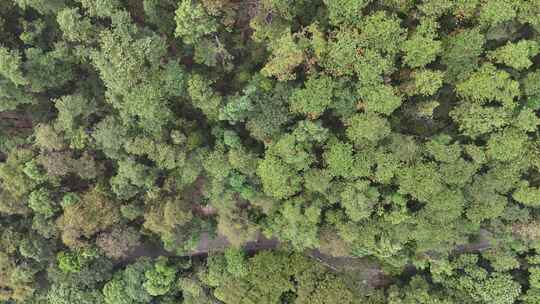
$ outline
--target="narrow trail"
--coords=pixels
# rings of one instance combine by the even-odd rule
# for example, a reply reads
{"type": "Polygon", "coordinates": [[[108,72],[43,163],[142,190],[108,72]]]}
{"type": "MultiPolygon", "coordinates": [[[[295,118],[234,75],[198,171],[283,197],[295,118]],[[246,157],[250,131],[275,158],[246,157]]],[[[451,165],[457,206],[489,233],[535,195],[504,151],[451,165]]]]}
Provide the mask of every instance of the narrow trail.
{"type": "MultiPolygon", "coordinates": [[[[184,257],[191,256],[202,256],[214,253],[219,253],[224,251],[231,246],[226,237],[222,236],[218,236],[213,238],[207,233],[203,233],[196,248],[192,251],[185,254],[184,257]]],[[[182,257],[182,256],[166,250],[159,244],[151,242],[143,242],[142,244],[132,250],[129,256],[119,261],[119,264],[124,264],[127,262],[131,262],[139,258],[144,257],[156,258],[160,256],[173,256],[182,257]]],[[[243,247],[246,252],[254,252],[264,250],[277,249],[280,243],[277,239],[267,239],[261,234],[259,234],[256,240],[247,242],[243,247]]]]}
{"type": "MultiPolygon", "coordinates": [[[[331,256],[323,253],[318,250],[307,250],[305,254],[332,271],[339,272],[348,272],[358,284],[357,288],[379,288],[389,286],[392,282],[391,277],[385,274],[380,266],[374,259],[366,257],[352,257],[348,256],[338,257],[331,256]]],[[[226,237],[222,236],[217,236],[213,238],[207,233],[203,233],[195,250],[183,255],[183,257],[205,257],[209,254],[223,252],[231,246],[226,237]]],[[[116,263],[117,266],[126,265],[142,257],[156,258],[160,256],[177,257],[182,257],[172,252],[167,251],[159,244],[147,242],[135,248],[127,258],[120,260],[116,263]]],[[[455,248],[454,253],[477,252],[484,251],[491,248],[489,240],[491,234],[486,230],[482,230],[475,241],[465,245],[460,245],[455,248]]],[[[282,245],[276,238],[270,239],[259,233],[256,240],[248,242],[242,248],[249,253],[255,253],[259,251],[277,249],[282,245]]]]}

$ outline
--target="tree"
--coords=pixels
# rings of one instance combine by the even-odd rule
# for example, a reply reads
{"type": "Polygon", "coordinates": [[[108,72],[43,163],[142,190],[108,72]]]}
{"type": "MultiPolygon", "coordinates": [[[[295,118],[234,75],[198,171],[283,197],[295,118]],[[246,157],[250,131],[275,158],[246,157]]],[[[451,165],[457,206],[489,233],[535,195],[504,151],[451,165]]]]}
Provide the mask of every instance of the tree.
{"type": "MultiPolygon", "coordinates": [[[[328,43],[326,47],[327,53],[322,59],[321,65],[332,74],[336,76],[349,76],[354,74],[356,69],[359,65],[361,57],[358,51],[359,45],[359,32],[355,29],[346,30],[341,28],[335,35],[334,39],[329,39],[328,43]]],[[[380,57],[378,53],[374,52],[372,56],[375,57],[380,57]]],[[[377,72],[387,67],[383,65],[377,72]]]]}
{"type": "Polygon", "coordinates": [[[154,201],[150,200],[144,214],[144,222],[143,226],[150,231],[159,235],[165,246],[170,250],[179,250],[181,251],[191,237],[191,228],[195,221],[192,211],[187,201],[179,197],[158,197],[161,201],[154,201]]]}
{"type": "Polygon", "coordinates": [[[344,303],[355,303],[353,292],[347,288],[341,277],[331,274],[319,265],[298,254],[287,254],[283,252],[261,252],[248,260],[249,273],[244,277],[235,277],[221,269],[227,263],[219,257],[210,260],[207,279],[212,278],[212,285],[216,286],[214,293],[217,299],[225,303],[253,303],[254,301],[264,303],[275,303],[283,299],[293,299],[298,303],[333,303],[337,301],[344,303]]]}
{"type": "Polygon", "coordinates": [[[340,302],[341,303],[354,303],[357,301],[358,297],[353,290],[348,289],[344,279],[338,276],[325,271],[322,266],[315,266],[308,270],[297,276],[297,279],[300,283],[296,291],[297,297],[295,302],[300,304],[304,303],[327,304],[340,302]]]}
{"type": "Polygon", "coordinates": [[[457,94],[469,101],[484,104],[491,101],[496,101],[507,107],[514,107],[514,100],[519,94],[519,85],[506,71],[498,70],[492,64],[484,64],[478,71],[474,73],[467,79],[460,83],[456,86],[457,94]]]}
{"type": "Polygon", "coordinates": [[[475,103],[463,102],[453,109],[450,113],[451,117],[459,124],[459,128],[463,134],[474,138],[499,130],[508,125],[512,119],[512,109],[503,107],[487,107],[475,103]]]}
{"type": "Polygon", "coordinates": [[[62,216],[57,220],[57,224],[62,232],[62,239],[66,245],[76,248],[85,243],[80,238],[82,237],[89,238],[93,236],[97,233],[105,230],[117,223],[120,219],[120,211],[118,205],[98,189],[95,188],[85,193],[81,197],[81,202],[70,206],[66,207],[62,216]]]}
{"type": "Polygon", "coordinates": [[[164,125],[171,120],[172,114],[168,106],[169,100],[174,97],[180,96],[184,81],[184,73],[177,61],[172,60],[165,63],[162,59],[166,54],[166,44],[163,38],[155,34],[141,31],[129,22],[129,17],[126,12],[115,14],[112,30],[102,31],[99,41],[100,48],[91,53],[92,63],[99,72],[107,89],[106,97],[111,104],[120,111],[120,117],[129,125],[131,120],[136,119],[140,127],[150,132],[159,132],[164,125]],[[146,48],[151,44],[153,48],[146,48]]]}
{"type": "Polygon", "coordinates": [[[484,220],[496,218],[500,216],[503,212],[508,203],[507,199],[492,189],[486,188],[489,186],[482,183],[487,183],[487,181],[475,181],[472,186],[467,189],[467,199],[475,204],[466,209],[466,217],[475,223],[479,223],[484,220]]]}
{"type": "Polygon", "coordinates": [[[495,159],[502,161],[509,161],[518,157],[524,152],[525,146],[528,138],[526,134],[521,131],[512,128],[508,128],[498,133],[493,134],[490,138],[488,142],[488,155],[492,156],[495,159]]]}
{"type": "Polygon", "coordinates": [[[213,120],[217,120],[219,117],[219,111],[222,101],[221,96],[214,92],[211,86],[212,83],[205,78],[199,74],[193,74],[188,81],[188,85],[187,89],[192,101],[193,105],[201,110],[209,119],[213,120]]]}
{"type": "Polygon", "coordinates": [[[488,57],[493,60],[497,63],[501,63],[511,67],[517,70],[521,70],[529,68],[533,63],[530,59],[535,56],[540,52],[540,47],[536,41],[522,40],[514,44],[510,42],[504,46],[490,53],[488,57]]]}
{"type": "Polygon", "coordinates": [[[36,10],[42,14],[48,14],[55,13],[66,5],[66,0],[55,0],[51,1],[37,0],[15,0],[14,2],[18,5],[23,9],[32,8],[36,10]]]}
{"type": "Polygon", "coordinates": [[[489,250],[483,253],[482,252],[482,257],[488,260],[495,271],[501,272],[508,271],[519,268],[520,264],[516,256],[512,252],[500,250],[489,250]]]}
{"type": "Polygon", "coordinates": [[[447,163],[452,163],[456,162],[460,159],[462,148],[459,143],[454,143],[450,144],[451,138],[449,135],[441,134],[430,141],[426,143],[426,149],[429,154],[434,157],[436,161],[447,163]]]}
{"type": "Polygon", "coordinates": [[[307,190],[312,192],[317,193],[325,194],[332,184],[333,174],[330,173],[329,170],[319,169],[311,169],[304,173],[304,186],[307,190]]]}
{"type": "Polygon", "coordinates": [[[532,108],[526,108],[521,110],[514,121],[514,126],[515,126],[520,129],[527,132],[534,132],[539,124],[540,124],[540,120],[535,114],[532,108]]]}
{"type": "Polygon", "coordinates": [[[97,17],[110,17],[117,13],[121,6],[120,0],[75,0],[78,2],[84,7],[90,16],[97,17]]]}
{"type": "Polygon", "coordinates": [[[170,34],[174,32],[176,24],[174,18],[174,11],[178,2],[173,0],[160,1],[156,0],[143,0],[143,7],[146,19],[148,23],[155,25],[159,28],[159,31],[165,33],[170,34]]]}
{"type": "Polygon", "coordinates": [[[540,202],[539,200],[540,198],[540,189],[536,187],[531,187],[527,182],[523,182],[517,190],[513,193],[512,197],[517,201],[523,204],[528,206],[535,207],[539,206],[540,202]]]}
{"type": "MultiPolygon", "coordinates": [[[[245,209],[243,210],[220,210],[219,214],[219,218],[217,221],[217,233],[226,237],[232,248],[240,248],[249,241],[256,241],[260,231],[259,225],[250,221],[250,210],[245,209]]],[[[257,204],[250,202],[254,205],[257,204]]]]}
{"type": "Polygon", "coordinates": [[[433,95],[442,87],[443,83],[444,73],[440,71],[435,71],[426,69],[413,72],[413,78],[414,86],[409,94],[414,95],[418,95],[429,96],[433,95]]]}
{"type": "Polygon", "coordinates": [[[402,194],[409,194],[421,201],[430,201],[433,196],[444,189],[442,178],[435,163],[423,163],[405,168],[399,173],[399,192],[402,194]]]}
{"type": "Polygon", "coordinates": [[[24,197],[37,186],[37,182],[31,179],[24,171],[25,165],[32,160],[33,156],[32,150],[24,149],[14,149],[11,152],[5,162],[0,165],[0,179],[2,188],[0,192],[1,211],[10,214],[24,214],[29,213],[30,210],[24,202],[24,197]]]}
{"type": "Polygon", "coordinates": [[[477,68],[481,53],[482,55],[485,39],[483,33],[478,29],[466,29],[443,39],[443,49],[445,50],[441,55],[441,62],[447,66],[447,70],[446,73],[447,77],[446,81],[451,83],[457,80],[462,80],[477,68]]]}
{"type": "Polygon", "coordinates": [[[45,188],[40,188],[30,193],[28,203],[29,207],[36,213],[41,214],[46,218],[53,216],[57,210],[57,208],[52,200],[50,192],[45,188]]]}
{"type": "Polygon", "coordinates": [[[23,76],[23,72],[21,71],[22,63],[21,55],[18,51],[14,50],[10,50],[4,47],[0,48],[0,74],[5,78],[10,81],[17,86],[23,86],[28,84],[28,80],[23,76]]]}
{"type": "Polygon", "coordinates": [[[536,264],[528,269],[529,274],[528,279],[530,286],[529,290],[527,290],[526,294],[521,297],[521,301],[522,300],[526,303],[533,303],[539,299],[540,295],[539,291],[540,287],[539,277],[540,275],[540,269],[536,264]]]}
{"type": "Polygon", "coordinates": [[[366,113],[362,113],[360,114],[355,114],[347,123],[346,135],[354,144],[360,146],[372,142],[376,142],[391,134],[390,126],[387,120],[379,115],[366,113]]]}
{"type": "Polygon", "coordinates": [[[57,255],[58,267],[62,272],[67,273],[77,273],[81,272],[84,268],[88,267],[89,263],[98,256],[97,251],[90,249],[75,250],[77,251],[66,252],[62,251],[57,255]]]}
{"type": "Polygon", "coordinates": [[[56,249],[56,244],[52,244],[46,239],[36,234],[29,234],[21,241],[18,248],[20,255],[26,258],[32,259],[37,262],[44,264],[52,260],[53,254],[56,249]]]}
{"type": "Polygon", "coordinates": [[[405,53],[404,62],[412,68],[420,68],[434,61],[441,52],[442,50],[442,41],[436,40],[437,36],[437,31],[439,26],[433,19],[425,19],[416,27],[414,31],[405,42],[403,42],[402,48],[405,53]]]}
{"type": "Polygon", "coordinates": [[[395,285],[390,287],[388,299],[389,303],[393,304],[402,303],[432,303],[443,304],[452,303],[449,296],[443,293],[435,291],[426,280],[426,279],[420,276],[415,276],[403,287],[395,285]]]}
{"type": "Polygon", "coordinates": [[[273,76],[282,81],[295,79],[296,76],[293,70],[305,61],[305,55],[301,47],[295,42],[294,37],[289,30],[282,32],[281,37],[271,45],[269,46],[271,50],[272,54],[269,60],[265,66],[261,71],[262,75],[269,77],[273,76]]]}
{"type": "Polygon", "coordinates": [[[305,205],[305,201],[301,198],[291,198],[283,203],[279,210],[277,210],[271,215],[266,231],[268,235],[276,235],[282,240],[290,242],[294,248],[300,250],[318,247],[319,243],[319,231],[318,225],[321,220],[321,209],[315,202],[311,205],[305,205]]]}
{"type": "Polygon", "coordinates": [[[41,92],[48,89],[61,87],[65,85],[70,81],[73,80],[74,72],[73,59],[66,48],[60,45],[58,45],[54,50],[48,51],[35,47],[26,49],[25,54],[26,60],[24,64],[24,69],[28,71],[27,76],[31,92],[41,92]]]}
{"type": "Polygon", "coordinates": [[[301,179],[294,171],[291,167],[276,157],[267,157],[258,163],[257,174],[261,179],[265,193],[278,199],[283,199],[291,196],[300,191],[301,179]]]}
{"type": "Polygon", "coordinates": [[[52,286],[47,295],[47,300],[52,304],[66,304],[71,303],[91,304],[96,304],[104,303],[103,297],[99,291],[95,290],[87,291],[78,289],[72,286],[60,284],[56,284],[52,286]]]}
{"type": "Polygon", "coordinates": [[[46,124],[41,124],[36,127],[34,137],[35,135],[35,145],[41,149],[45,151],[59,151],[65,149],[65,144],[63,139],[59,131],[53,126],[46,124]]]}
{"type": "Polygon", "coordinates": [[[525,2],[527,3],[522,3],[517,7],[518,11],[518,19],[520,22],[529,24],[538,31],[540,25],[539,21],[540,21],[537,16],[538,8],[534,5],[537,3],[533,2],[525,2]]]}
{"type": "Polygon", "coordinates": [[[174,267],[167,265],[168,261],[167,258],[161,257],[157,259],[152,268],[151,268],[145,272],[146,281],[142,284],[148,293],[153,296],[165,295],[170,291],[176,278],[176,273],[177,271],[174,267]]]}
{"type": "Polygon", "coordinates": [[[400,25],[400,20],[396,16],[390,15],[382,11],[380,11],[368,16],[361,22],[360,43],[362,47],[373,49],[382,53],[380,54],[392,56],[400,49],[402,44],[405,39],[405,30],[400,25]]]}
{"type": "Polygon", "coordinates": [[[111,275],[113,267],[112,263],[99,254],[95,248],[87,248],[70,251],[59,252],[57,259],[57,263],[50,264],[47,270],[47,276],[52,286],[47,291],[47,296],[53,301],[58,301],[58,303],[70,303],[67,301],[74,300],[89,301],[90,304],[93,299],[97,303],[103,303],[103,296],[97,289],[105,282],[111,279],[111,275]]]}
{"type": "Polygon", "coordinates": [[[152,188],[155,182],[157,175],[157,171],[151,167],[137,162],[132,157],[118,162],[118,170],[117,175],[113,177],[110,181],[113,192],[121,199],[126,199],[131,198],[136,195],[140,191],[146,191],[152,188]]]}
{"type": "Polygon", "coordinates": [[[481,8],[480,14],[479,18],[481,23],[492,26],[507,21],[511,20],[515,18],[517,14],[516,7],[516,3],[512,1],[506,0],[495,0],[485,4],[481,8]]]}
{"type": "Polygon", "coordinates": [[[2,270],[0,273],[0,286],[2,289],[2,293],[0,293],[0,300],[5,301],[15,300],[16,301],[23,301],[31,296],[35,292],[36,288],[34,280],[34,276],[38,270],[34,270],[29,267],[31,265],[18,264],[14,257],[12,257],[3,251],[0,251],[0,269],[2,270]]]}
{"type": "Polygon", "coordinates": [[[356,222],[369,218],[374,209],[374,206],[378,203],[380,192],[374,187],[370,187],[368,182],[364,180],[359,180],[359,181],[345,184],[340,194],[340,205],[345,209],[345,214],[349,217],[351,221],[356,222]]]}
{"type": "Polygon", "coordinates": [[[106,155],[111,158],[116,159],[121,157],[123,151],[122,146],[117,143],[123,143],[127,136],[128,131],[125,126],[121,125],[117,118],[110,116],[106,116],[106,117],[97,124],[96,123],[95,129],[92,135],[99,149],[106,155]]]}
{"type": "MultiPolygon", "coordinates": [[[[129,154],[142,156],[143,155],[154,161],[159,168],[165,170],[171,170],[183,166],[186,157],[186,153],[177,147],[164,143],[156,142],[149,138],[141,137],[137,137],[125,143],[125,149],[129,154]]],[[[151,185],[151,181],[147,186],[151,185]]],[[[133,179],[132,183],[136,181],[133,179]]]]}
{"type": "Polygon", "coordinates": [[[347,24],[355,24],[359,23],[360,19],[361,11],[368,3],[368,1],[360,0],[353,0],[331,1],[325,0],[324,2],[328,9],[329,18],[334,25],[347,24]]]}
{"type": "Polygon", "coordinates": [[[272,43],[279,39],[283,34],[283,32],[288,31],[292,27],[294,17],[308,13],[313,14],[312,9],[308,4],[310,3],[303,0],[299,1],[283,0],[266,0],[261,2],[261,4],[254,17],[250,20],[249,25],[254,31],[253,36],[253,40],[257,42],[265,42],[272,43]],[[267,22],[270,14],[271,21],[267,22]]]}
{"type": "Polygon", "coordinates": [[[147,292],[143,285],[146,280],[145,272],[151,269],[152,263],[147,259],[141,259],[129,265],[124,269],[116,272],[111,280],[106,283],[103,288],[104,301],[108,304],[125,304],[148,303],[152,300],[152,296],[147,292]]]}
{"type": "Polygon", "coordinates": [[[81,42],[92,41],[96,40],[95,32],[93,33],[92,25],[90,19],[83,17],[80,13],[79,8],[65,8],[58,13],[57,17],[57,21],[59,26],[67,40],[75,42],[81,42]]]}
{"type": "Polygon", "coordinates": [[[88,118],[93,113],[96,106],[95,102],[91,100],[87,100],[84,95],[79,94],[75,95],[70,95],[64,96],[54,101],[56,109],[58,110],[58,116],[56,122],[57,129],[62,130],[71,136],[73,136],[78,127],[84,124],[84,120],[88,118]]]}
{"type": "Polygon", "coordinates": [[[114,228],[111,232],[107,233],[101,233],[96,240],[96,244],[104,251],[105,255],[113,259],[119,259],[127,257],[140,243],[140,236],[138,231],[132,227],[125,228],[114,228]]]}
{"type": "Polygon", "coordinates": [[[186,44],[196,44],[200,41],[202,37],[213,33],[217,31],[217,27],[218,25],[214,18],[207,13],[203,5],[199,3],[195,4],[188,0],[181,0],[175,15],[176,26],[175,35],[177,37],[181,37],[186,44]]]}
{"type": "Polygon", "coordinates": [[[227,266],[227,271],[235,277],[243,277],[248,274],[247,263],[245,253],[240,249],[227,249],[224,254],[226,260],[227,266]]]}
{"type": "Polygon", "coordinates": [[[351,144],[340,142],[339,141],[334,143],[329,143],[327,151],[323,154],[325,160],[327,164],[328,172],[332,175],[337,177],[341,176],[346,178],[351,176],[353,173],[352,171],[354,164],[353,148],[351,144]]]}
{"type": "Polygon", "coordinates": [[[362,85],[358,87],[358,93],[362,100],[358,103],[357,107],[364,108],[366,112],[377,113],[385,115],[390,115],[397,109],[401,106],[402,102],[402,97],[400,96],[395,88],[389,85],[384,85],[362,86],[362,85]]]}
{"type": "Polygon", "coordinates": [[[299,112],[311,118],[316,118],[322,114],[331,103],[333,98],[333,92],[335,85],[330,77],[324,76],[319,76],[321,77],[308,79],[305,84],[305,88],[296,90],[292,95],[291,108],[294,112],[299,112]]]}
{"type": "Polygon", "coordinates": [[[459,296],[463,300],[468,300],[481,303],[483,302],[498,303],[514,303],[521,291],[520,285],[514,281],[511,275],[506,273],[489,273],[484,269],[476,265],[477,257],[473,255],[471,256],[466,255],[459,258],[455,263],[455,267],[464,272],[463,275],[442,283],[448,285],[460,292],[459,296]]]}
{"type": "Polygon", "coordinates": [[[246,127],[252,137],[260,141],[268,142],[277,137],[282,133],[284,126],[292,120],[292,113],[290,113],[286,102],[290,94],[290,88],[285,84],[276,82],[257,74],[249,82],[241,94],[237,94],[230,96],[225,106],[221,108],[220,115],[220,120],[227,120],[229,124],[236,125],[241,122],[245,122],[246,127]]]}

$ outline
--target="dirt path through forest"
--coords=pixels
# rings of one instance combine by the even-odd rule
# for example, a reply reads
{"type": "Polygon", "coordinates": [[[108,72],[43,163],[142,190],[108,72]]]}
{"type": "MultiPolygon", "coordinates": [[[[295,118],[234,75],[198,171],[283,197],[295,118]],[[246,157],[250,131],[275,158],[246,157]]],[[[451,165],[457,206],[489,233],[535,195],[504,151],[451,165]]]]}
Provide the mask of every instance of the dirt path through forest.
{"type": "MultiPolygon", "coordinates": [[[[307,250],[305,254],[333,271],[344,273],[357,283],[357,288],[375,288],[387,286],[392,283],[389,276],[385,274],[379,264],[371,258],[345,257],[335,257],[324,254],[317,250],[307,250]]],[[[209,233],[203,233],[195,250],[188,253],[184,256],[198,257],[202,257],[212,253],[220,253],[231,246],[226,237],[222,236],[211,237],[209,233]]],[[[119,262],[118,265],[125,265],[134,261],[139,258],[144,257],[156,258],[160,256],[177,256],[176,254],[166,251],[161,245],[148,242],[142,244],[133,250],[129,257],[119,262]]],[[[248,242],[243,246],[244,250],[249,253],[254,253],[259,251],[275,249],[279,248],[280,243],[276,238],[270,239],[267,238],[260,232],[256,240],[248,242]]],[[[490,234],[488,231],[482,230],[478,237],[475,241],[465,245],[457,246],[455,250],[456,253],[485,251],[491,247],[489,240],[490,234]]]]}

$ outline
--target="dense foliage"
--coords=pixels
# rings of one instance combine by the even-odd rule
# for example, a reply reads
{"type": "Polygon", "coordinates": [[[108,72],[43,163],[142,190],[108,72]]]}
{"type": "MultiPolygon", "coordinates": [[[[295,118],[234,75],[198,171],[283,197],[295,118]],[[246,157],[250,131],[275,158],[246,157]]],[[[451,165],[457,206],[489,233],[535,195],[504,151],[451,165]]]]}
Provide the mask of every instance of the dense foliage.
{"type": "Polygon", "coordinates": [[[59,304],[216,303],[235,304],[298,303],[484,304],[540,303],[540,9],[540,0],[1,0],[0,11],[0,303],[59,304]],[[385,281],[362,288],[363,267],[341,269],[311,255],[377,263],[385,281]],[[279,240],[277,251],[256,243],[247,253],[240,249],[247,243],[265,238],[279,240]],[[227,245],[202,249],[208,236],[227,237],[227,245]],[[210,251],[208,257],[189,256],[210,251]]]}

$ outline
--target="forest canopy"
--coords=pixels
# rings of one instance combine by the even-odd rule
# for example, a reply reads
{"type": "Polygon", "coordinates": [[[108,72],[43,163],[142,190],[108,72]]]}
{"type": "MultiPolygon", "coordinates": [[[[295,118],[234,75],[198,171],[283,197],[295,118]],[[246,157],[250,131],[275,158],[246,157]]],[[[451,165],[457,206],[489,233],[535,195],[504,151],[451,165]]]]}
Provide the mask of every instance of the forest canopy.
{"type": "Polygon", "coordinates": [[[540,303],[540,0],[1,0],[0,5],[0,303],[57,304],[176,304],[305,304],[364,303],[377,304],[540,303]]]}

